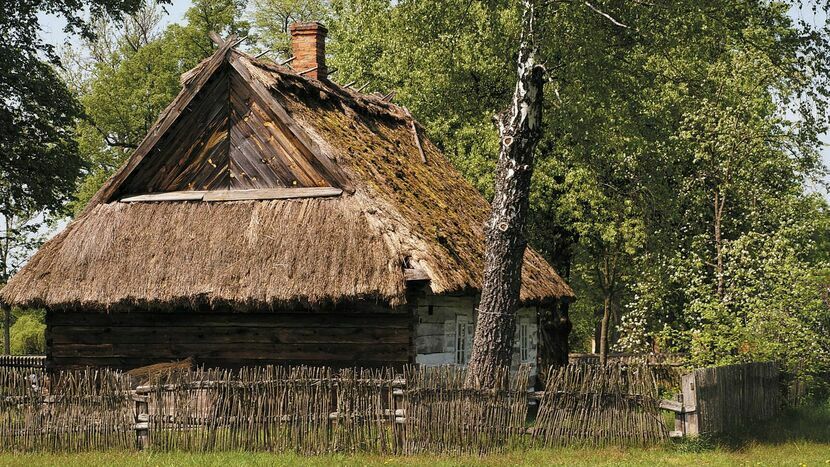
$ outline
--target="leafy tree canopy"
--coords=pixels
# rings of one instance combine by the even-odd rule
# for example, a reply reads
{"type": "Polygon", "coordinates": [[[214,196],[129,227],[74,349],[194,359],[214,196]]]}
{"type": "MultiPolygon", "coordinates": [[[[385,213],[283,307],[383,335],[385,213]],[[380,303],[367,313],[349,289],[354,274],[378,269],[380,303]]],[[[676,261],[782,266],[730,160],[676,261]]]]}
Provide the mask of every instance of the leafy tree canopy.
{"type": "Polygon", "coordinates": [[[13,271],[17,262],[11,260],[31,245],[30,233],[44,218],[38,213],[59,211],[70,198],[84,162],[77,152],[78,145],[73,130],[76,120],[83,115],[83,109],[56,72],[59,61],[52,47],[41,40],[38,13],[54,14],[67,20],[66,31],[91,37],[93,33],[89,19],[106,15],[117,18],[124,12],[135,10],[139,0],[13,0],[4,3],[0,18],[0,28],[4,32],[0,47],[0,96],[0,174],[0,283],[4,282],[13,271]]]}

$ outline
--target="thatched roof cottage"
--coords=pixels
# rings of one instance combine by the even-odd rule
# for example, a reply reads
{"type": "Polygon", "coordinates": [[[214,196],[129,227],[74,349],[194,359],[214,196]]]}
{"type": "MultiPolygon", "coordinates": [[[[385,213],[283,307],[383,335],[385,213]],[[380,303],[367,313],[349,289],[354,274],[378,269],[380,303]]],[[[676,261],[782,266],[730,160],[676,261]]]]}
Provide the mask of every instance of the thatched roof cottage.
{"type": "MultiPolygon", "coordinates": [[[[313,22],[292,27],[295,58],[290,68],[259,60],[234,49],[234,40],[226,40],[211,57],[182,77],[183,88],[125,164],[94,197],[85,212],[40,249],[0,292],[3,304],[47,309],[48,363],[55,367],[99,365],[127,368],[192,357],[197,363],[226,366],[274,363],[378,366],[417,362],[427,364],[464,362],[469,353],[477,291],[480,287],[488,202],[457,172],[404,108],[327,80],[324,47],[325,28],[313,22]]],[[[529,248],[524,262],[517,360],[534,361],[536,350],[536,309],[573,293],[542,256],[529,248]]]]}

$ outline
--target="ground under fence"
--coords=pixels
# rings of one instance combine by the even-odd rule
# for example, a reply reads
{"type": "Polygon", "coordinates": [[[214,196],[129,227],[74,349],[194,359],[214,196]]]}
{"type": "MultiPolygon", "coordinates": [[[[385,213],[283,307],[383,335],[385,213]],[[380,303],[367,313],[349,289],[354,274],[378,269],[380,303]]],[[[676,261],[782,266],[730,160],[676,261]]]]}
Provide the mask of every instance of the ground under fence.
{"type": "MultiPolygon", "coordinates": [[[[361,452],[405,454],[422,453],[489,453],[520,446],[543,446],[581,444],[602,445],[610,444],[645,445],[660,442],[669,436],[660,408],[674,410],[687,426],[699,410],[685,402],[660,401],[657,383],[648,367],[637,365],[576,365],[551,370],[546,376],[547,386],[542,392],[527,391],[531,374],[527,368],[499,377],[501,384],[493,390],[472,390],[464,387],[465,371],[456,367],[409,367],[402,374],[386,370],[339,370],[304,367],[259,367],[236,370],[178,370],[142,380],[111,370],[92,369],[49,374],[40,369],[0,368],[0,449],[18,451],[79,451],[108,449],[209,451],[218,450],[291,451],[304,453],[361,452]],[[528,401],[537,408],[528,418],[528,401]]],[[[697,402],[700,408],[698,423],[715,410],[697,402]]],[[[751,370],[746,375],[767,375],[760,370],[751,370]]],[[[746,410],[755,410],[756,405],[745,404],[746,410]]],[[[699,389],[698,398],[710,394],[699,389]]]]}

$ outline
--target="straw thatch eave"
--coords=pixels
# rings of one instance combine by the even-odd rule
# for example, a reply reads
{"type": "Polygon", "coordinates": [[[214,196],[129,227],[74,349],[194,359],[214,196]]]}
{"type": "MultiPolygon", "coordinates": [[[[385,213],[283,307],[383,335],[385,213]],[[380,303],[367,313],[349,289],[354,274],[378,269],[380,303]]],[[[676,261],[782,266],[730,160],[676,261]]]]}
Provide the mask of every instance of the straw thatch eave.
{"type": "Polygon", "coordinates": [[[397,305],[405,293],[403,272],[378,232],[374,231],[361,213],[365,206],[359,195],[340,198],[216,203],[192,202],[132,203],[115,202],[98,205],[45,245],[2,291],[3,300],[23,306],[95,310],[200,308],[229,309],[240,311],[300,307],[319,307],[353,300],[370,300],[397,305]]]}

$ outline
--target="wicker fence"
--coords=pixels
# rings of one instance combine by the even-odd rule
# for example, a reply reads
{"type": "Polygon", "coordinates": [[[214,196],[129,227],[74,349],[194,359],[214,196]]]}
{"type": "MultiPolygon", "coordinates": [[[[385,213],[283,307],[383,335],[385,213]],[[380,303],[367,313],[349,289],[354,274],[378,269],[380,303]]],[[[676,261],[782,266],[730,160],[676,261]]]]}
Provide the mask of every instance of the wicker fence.
{"type": "Polygon", "coordinates": [[[45,367],[46,356],[29,356],[7,355],[0,355],[0,367],[11,368],[19,368],[42,369],[45,367]]]}
{"type": "Polygon", "coordinates": [[[143,381],[109,370],[70,371],[49,375],[40,369],[0,368],[0,449],[16,451],[80,451],[115,448],[130,449],[205,451],[221,450],[290,451],[303,453],[366,452],[390,454],[437,453],[488,453],[512,447],[576,443],[607,444],[653,443],[666,437],[666,429],[659,424],[655,386],[648,371],[635,366],[600,367],[574,364],[552,373],[551,384],[543,393],[528,392],[529,372],[526,368],[500,378],[502,384],[494,390],[478,391],[463,388],[464,370],[452,367],[408,368],[402,375],[386,370],[334,370],[326,368],[294,368],[266,367],[237,370],[189,370],[172,372],[143,381]],[[538,418],[528,424],[528,403],[532,399],[539,403],[538,418]]]}
{"type": "Polygon", "coordinates": [[[125,375],[106,370],[93,370],[66,372],[49,377],[42,369],[18,368],[0,368],[0,445],[4,450],[25,451],[78,451],[112,449],[133,449],[136,444],[130,382],[125,375]]]}
{"type": "Polygon", "coordinates": [[[721,432],[775,415],[781,403],[777,368],[771,364],[752,364],[697,370],[683,377],[680,401],[660,400],[658,386],[650,366],[630,364],[606,365],[574,364],[547,372],[545,392],[528,392],[530,376],[527,368],[499,377],[500,385],[492,390],[464,389],[465,370],[456,367],[408,368],[400,375],[388,370],[334,370],[327,368],[254,367],[237,370],[177,370],[137,377],[105,369],[48,373],[41,368],[0,367],[0,450],[69,452],[106,449],[212,451],[231,450],[288,451],[312,454],[338,452],[366,452],[387,454],[450,453],[483,454],[519,446],[600,445],[645,445],[658,443],[670,435],[661,418],[661,409],[677,412],[675,435],[721,432]],[[528,420],[528,401],[539,405],[537,413],[528,420]]]}
{"type": "Polygon", "coordinates": [[[534,429],[535,437],[547,445],[591,444],[644,445],[656,443],[665,439],[669,435],[661,416],[657,386],[649,366],[609,365],[570,365],[564,368],[552,369],[547,376],[548,385],[541,399],[539,412],[534,429]]]}

